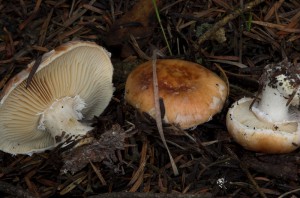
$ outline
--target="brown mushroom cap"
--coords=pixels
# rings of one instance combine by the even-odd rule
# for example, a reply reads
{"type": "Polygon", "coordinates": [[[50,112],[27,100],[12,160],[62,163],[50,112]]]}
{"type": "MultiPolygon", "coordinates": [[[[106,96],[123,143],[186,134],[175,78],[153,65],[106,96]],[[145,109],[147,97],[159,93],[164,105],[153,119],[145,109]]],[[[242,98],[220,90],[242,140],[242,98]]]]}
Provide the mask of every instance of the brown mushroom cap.
{"type": "Polygon", "coordinates": [[[287,153],[292,151],[298,148],[300,144],[300,130],[299,123],[295,122],[296,121],[286,122],[272,123],[258,117],[249,109],[249,107],[253,100],[252,98],[243,98],[235,102],[229,110],[227,114],[226,122],[228,131],[235,141],[241,145],[246,149],[258,152],[269,153],[287,153]]]}
{"type": "MultiPolygon", "coordinates": [[[[165,115],[164,120],[166,123],[170,123],[178,125],[184,129],[190,128],[211,120],[213,115],[219,112],[222,108],[227,96],[227,87],[224,81],[215,74],[201,65],[191,62],[173,59],[167,59],[163,60],[157,60],[157,73],[159,96],[163,99],[165,107],[165,115]]],[[[153,89],[152,60],[140,65],[130,73],[127,80],[125,89],[125,98],[127,102],[142,112],[145,112],[154,117],[155,113],[153,89]]]]}
{"type": "Polygon", "coordinates": [[[112,80],[113,68],[110,59],[109,53],[103,48],[92,42],[73,41],[62,45],[51,51],[43,55],[41,62],[37,71],[31,81],[30,85],[26,90],[26,81],[33,66],[34,62],[28,65],[26,69],[22,71],[9,81],[4,88],[0,97],[0,149],[6,152],[14,154],[29,154],[35,152],[40,152],[53,147],[58,143],[55,138],[66,133],[76,133],[82,135],[92,128],[82,124],[77,121],[83,118],[90,119],[95,115],[99,115],[107,106],[112,96],[113,90],[112,80]]]}

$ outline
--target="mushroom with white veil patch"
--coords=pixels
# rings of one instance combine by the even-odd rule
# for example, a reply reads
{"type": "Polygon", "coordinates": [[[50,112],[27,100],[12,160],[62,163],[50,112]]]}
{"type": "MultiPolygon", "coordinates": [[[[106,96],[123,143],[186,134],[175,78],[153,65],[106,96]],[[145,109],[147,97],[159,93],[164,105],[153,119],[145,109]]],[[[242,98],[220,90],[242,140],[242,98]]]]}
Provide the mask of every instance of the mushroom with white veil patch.
{"type": "Polygon", "coordinates": [[[226,124],[229,132],[235,140],[245,148],[252,151],[268,153],[285,153],[290,152],[296,149],[300,146],[300,124],[299,122],[300,114],[298,109],[300,93],[299,87],[300,83],[300,69],[299,64],[295,64],[285,60],[277,64],[270,64],[266,66],[263,74],[260,79],[260,84],[261,88],[258,95],[258,98],[243,98],[235,102],[229,110],[227,114],[226,124]]]}
{"type": "Polygon", "coordinates": [[[31,154],[53,148],[60,143],[65,141],[69,136],[75,139],[84,135],[93,128],[92,127],[80,122],[81,118],[90,119],[101,114],[104,110],[110,101],[114,90],[112,82],[113,67],[110,58],[110,54],[102,47],[92,42],[76,41],[71,41],[60,46],[42,56],[40,64],[30,83],[30,86],[26,88],[26,80],[32,70],[35,61],[30,64],[22,71],[10,80],[3,89],[0,98],[1,102],[0,109],[0,149],[8,153],[15,154],[31,154]]]}

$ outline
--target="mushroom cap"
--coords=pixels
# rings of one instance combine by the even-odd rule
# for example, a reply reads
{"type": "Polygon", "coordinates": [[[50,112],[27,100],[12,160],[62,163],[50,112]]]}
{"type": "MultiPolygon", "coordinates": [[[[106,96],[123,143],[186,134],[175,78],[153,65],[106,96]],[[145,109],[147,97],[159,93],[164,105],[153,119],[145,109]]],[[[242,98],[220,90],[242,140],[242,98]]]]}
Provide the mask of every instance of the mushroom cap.
{"type": "Polygon", "coordinates": [[[73,97],[78,96],[83,99],[85,103],[85,107],[81,112],[84,118],[91,119],[95,115],[101,114],[110,101],[114,90],[112,82],[113,67],[110,60],[110,54],[102,47],[92,42],[76,41],[71,41],[60,46],[42,56],[41,61],[37,70],[31,81],[30,85],[26,90],[26,81],[32,69],[35,62],[30,63],[27,67],[8,82],[2,91],[0,98],[0,150],[14,154],[29,154],[33,152],[40,152],[55,146],[54,140],[50,133],[38,129],[39,122],[41,118],[40,115],[43,111],[51,106],[53,102],[65,97],[73,97]]]}
{"type": "Polygon", "coordinates": [[[295,122],[296,121],[281,123],[271,123],[264,120],[258,119],[253,112],[248,109],[253,100],[252,98],[242,98],[234,103],[230,108],[227,114],[226,121],[228,131],[235,141],[241,145],[246,149],[258,152],[269,153],[287,153],[292,151],[298,148],[300,143],[300,130],[299,123],[295,122]]]}
{"type": "Polygon", "coordinates": [[[290,99],[290,97],[292,97],[290,102],[288,103],[294,106],[299,105],[300,103],[300,91],[299,87],[300,79],[300,68],[298,63],[296,64],[289,62],[286,59],[281,62],[273,64],[269,64],[265,66],[264,71],[261,77],[260,78],[260,82],[263,86],[263,90],[267,86],[277,89],[281,96],[285,98],[290,99]]]}
{"type": "MultiPolygon", "coordinates": [[[[190,128],[211,120],[213,116],[221,110],[227,97],[227,87],[224,81],[214,73],[202,66],[192,62],[174,59],[164,59],[156,61],[159,96],[164,100],[165,111],[164,122],[174,124],[184,129],[190,128]]],[[[140,65],[131,72],[127,78],[125,90],[125,98],[127,102],[139,110],[139,111],[148,113],[150,116],[155,117],[155,111],[153,87],[152,62],[151,60],[140,65]]]]}

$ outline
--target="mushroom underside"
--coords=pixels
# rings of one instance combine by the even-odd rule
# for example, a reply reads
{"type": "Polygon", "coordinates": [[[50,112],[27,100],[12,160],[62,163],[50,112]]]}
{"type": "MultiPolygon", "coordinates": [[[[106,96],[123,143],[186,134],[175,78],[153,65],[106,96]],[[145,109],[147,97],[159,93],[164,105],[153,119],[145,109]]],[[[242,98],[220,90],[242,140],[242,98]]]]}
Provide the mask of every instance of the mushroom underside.
{"type": "Polygon", "coordinates": [[[300,144],[300,131],[299,124],[295,121],[279,123],[270,123],[263,120],[258,119],[255,115],[249,108],[250,104],[254,100],[250,98],[244,98],[233,104],[233,106],[229,110],[227,116],[226,124],[229,132],[236,142],[237,142],[247,149],[259,152],[272,153],[285,153],[290,152],[298,148],[300,144]]]}
{"type": "MultiPolygon", "coordinates": [[[[47,120],[42,121],[46,126],[41,127],[42,115],[48,119],[52,116],[44,116],[44,112],[51,108],[55,102],[67,97],[73,98],[80,97],[85,107],[79,108],[81,112],[75,112],[75,114],[83,116],[76,117],[76,122],[82,118],[89,119],[96,115],[100,114],[108,104],[113,94],[112,75],[113,69],[109,57],[99,45],[82,42],[78,42],[76,47],[65,52],[56,52],[60,55],[55,57],[47,57],[41,65],[42,69],[35,74],[28,88],[26,89],[26,81],[24,80],[17,86],[5,97],[5,101],[0,101],[3,103],[0,107],[0,129],[1,133],[0,144],[0,149],[6,152],[14,154],[29,154],[33,152],[40,152],[54,147],[56,144],[55,136],[60,135],[55,132],[51,131],[51,126],[54,122],[47,120]]],[[[77,107],[69,107],[76,111],[77,107]]],[[[63,110],[56,112],[63,113],[63,110]]],[[[61,116],[63,120],[65,116],[61,116]]],[[[88,126],[87,129],[92,129],[88,126]]]]}

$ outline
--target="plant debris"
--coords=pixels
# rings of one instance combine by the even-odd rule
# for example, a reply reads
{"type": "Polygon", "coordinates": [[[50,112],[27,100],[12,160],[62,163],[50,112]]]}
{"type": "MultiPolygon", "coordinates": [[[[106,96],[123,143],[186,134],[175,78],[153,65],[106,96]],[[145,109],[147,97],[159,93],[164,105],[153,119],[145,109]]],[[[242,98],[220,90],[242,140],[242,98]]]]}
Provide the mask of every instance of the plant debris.
{"type": "Polygon", "coordinates": [[[9,1],[0,0],[0,90],[6,82],[42,54],[69,40],[89,40],[105,47],[111,52],[115,71],[114,78],[115,91],[113,100],[104,113],[91,122],[96,128],[85,141],[74,149],[73,144],[30,156],[19,155],[15,156],[0,152],[0,195],[4,197],[54,197],[58,196],[111,197],[269,197],[300,197],[299,178],[300,165],[299,150],[285,155],[269,155],[247,151],[234,142],[228,134],[225,123],[226,113],[232,102],[245,96],[254,97],[260,86],[259,80],[265,66],[272,63],[277,63],[286,58],[291,63],[298,65],[300,53],[300,0],[285,1],[281,0],[239,0],[226,1],[222,0],[200,1],[191,0],[157,1],[160,24],[155,16],[155,9],[151,1],[139,0],[131,1],[127,0],[101,1],[92,0],[70,1],[13,0],[9,1]],[[168,153],[159,135],[155,120],[144,114],[138,113],[135,109],[124,102],[124,85],[127,75],[136,65],[151,58],[154,49],[162,52],[166,58],[177,58],[197,62],[227,78],[230,86],[230,95],[224,109],[209,122],[199,126],[193,130],[183,131],[173,126],[162,123],[166,142],[179,172],[176,177],[173,173],[168,153]],[[221,42],[215,41],[216,31],[220,30],[221,42]],[[170,44],[171,54],[168,50],[166,43],[170,44]],[[165,33],[164,38],[161,27],[165,33]],[[114,41],[118,44],[115,48],[114,41]]]}
{"type": "MultiPolygon", "coordinates": [[[[109,30],[108,35],[105,40],[105,43],[109,46],[117,47],[122,48],[121,52],[121,56],[126,58],[126,57],[134,55],[134,51],[130,45],[131,37],[137,40],[139,47],[143,48],[146,44],[153,33],[154,29],[154,21],[155,17],[154,12],[154,7],[152,1],[146,0],[138,0],[129,11],[125,13],[122,17],[114,21],[114,22],[109,30]]],[[[156,2],[160,4],[160,0],[156,2]]]]}
{"type": "MultiPolygon", "coordinates": [[[[98,162],[105,161],[104,165],[105,164],[111,165],[118,160],[116,154],[116,150],[124,150],[126,145],[125,142],[125,138],[128,138],[130,136],[128,132],[126,133],[118,124],[114,124],[112,128],[106,131],[101,135],[99,139],[89,140],[87,145],[79,146],[74,148],[66,151],[62,154],[63,166],[61,169],[61,173],[65,173],[70,172],[74,174],[79,171],[83,168],[88,164],[92,162],[98,162]]],[[[84,141],[85,139],[79,140],[84,141]]]]}

